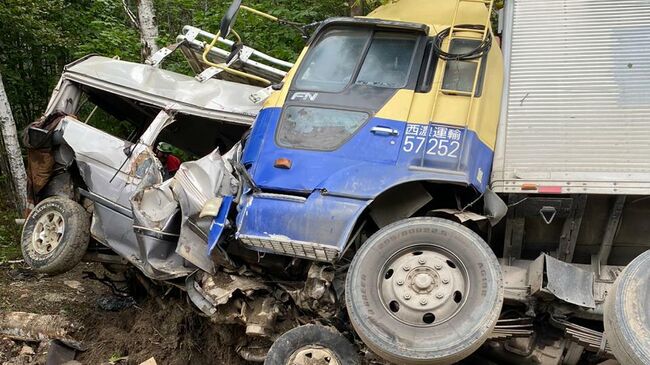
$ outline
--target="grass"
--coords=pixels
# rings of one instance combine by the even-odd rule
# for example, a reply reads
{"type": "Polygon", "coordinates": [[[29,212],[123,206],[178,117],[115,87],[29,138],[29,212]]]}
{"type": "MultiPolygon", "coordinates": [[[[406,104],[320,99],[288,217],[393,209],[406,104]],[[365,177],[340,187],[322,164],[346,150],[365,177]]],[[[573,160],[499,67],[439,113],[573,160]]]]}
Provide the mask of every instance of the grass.
{"type": "Polygon", "coordinates": [[[10,260],[14,260],[21,257],[20,243],[21,227],[15,223],[15,219],[19,218],[19,215],[16,211],[15,207],[12,202],[7,184],[3,181],[3,177],[0,177],[0,259],[0,263],[10,260]]]}

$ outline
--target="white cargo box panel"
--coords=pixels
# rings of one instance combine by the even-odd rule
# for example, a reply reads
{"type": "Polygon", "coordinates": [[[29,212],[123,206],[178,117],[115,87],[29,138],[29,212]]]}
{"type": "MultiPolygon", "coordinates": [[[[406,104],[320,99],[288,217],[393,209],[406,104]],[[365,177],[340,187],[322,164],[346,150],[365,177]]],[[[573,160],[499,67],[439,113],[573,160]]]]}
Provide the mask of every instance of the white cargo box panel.
{"type": "Polygon", "coordinates": [[[506,69],[502,110],[497,139],[491,185],[496,192],[522,192],[522,183],[540,193],[650,194],[650,0],[506,0],[504,37],[503,42],[506,69]]]}

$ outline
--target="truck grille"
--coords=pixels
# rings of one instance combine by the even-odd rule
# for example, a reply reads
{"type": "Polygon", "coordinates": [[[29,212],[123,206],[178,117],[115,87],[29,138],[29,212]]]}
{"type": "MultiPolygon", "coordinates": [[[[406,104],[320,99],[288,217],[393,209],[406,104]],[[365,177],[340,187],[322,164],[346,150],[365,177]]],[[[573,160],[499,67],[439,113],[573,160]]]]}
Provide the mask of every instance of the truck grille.
{"type": "Polygon", "coordinates": [[[278,254],[309,259],[324,262],[332,262],[338,257],[339,252],[336,248],[316,243],[292,240],[287,237],[281,237],[277,238],[271,237],[262,237],[246,235],[238,235],[238,239],[245,245],[255,249],[256,248],[278,254]]]}

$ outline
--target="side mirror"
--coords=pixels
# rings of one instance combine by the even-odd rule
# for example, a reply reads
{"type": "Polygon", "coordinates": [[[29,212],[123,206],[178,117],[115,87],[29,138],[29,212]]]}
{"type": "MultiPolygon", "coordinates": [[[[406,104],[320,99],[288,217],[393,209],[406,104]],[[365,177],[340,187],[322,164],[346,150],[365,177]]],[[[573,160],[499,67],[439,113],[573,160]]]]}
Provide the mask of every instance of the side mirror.
{"type": "Polygon", "coordinates": [[[243,0],[234,0],[224,15],[221,21],[220,26],[220,37],[225,39],[229,34],[231,29],[234,24],[240,7],[243,0]]]}
{"type": "Polygon", "coordinates": [[[130,157],[132,153],[133,150],[132,145],[131,146],[127,146],[123,148],[123,152],[125,156],[130,157]]]}

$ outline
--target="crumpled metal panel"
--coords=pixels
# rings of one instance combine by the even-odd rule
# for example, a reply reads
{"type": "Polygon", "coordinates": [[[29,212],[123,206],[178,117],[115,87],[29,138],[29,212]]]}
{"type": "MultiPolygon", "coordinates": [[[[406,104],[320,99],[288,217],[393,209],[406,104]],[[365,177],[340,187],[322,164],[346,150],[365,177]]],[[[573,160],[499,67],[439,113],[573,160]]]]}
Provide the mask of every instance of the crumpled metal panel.
{"type": "Polygon", "coordinates": [[[174,110],[183,113],[236,123],[250,125],[261,108],[261,104],[255,104],[249,99],[250,95],[262,89],[260,87],[213,79],[201,82],[191,77],[148,65],[135,63],[99,56],[92,56],[67,66],[63,74],[63,79],[73,81],[96,88],[151,104],[163,108],[172,105],[174,110]]]}
{"type": "Polygon", "coordinates": [[[650,188],[650,94],[650,2],[646,0],[508,0],[506,4],[506,24],[503,42],[506,70],[505,88],[492,177],[492,188],[497,192],[519,192],[522,182],[561,187],[563,193],[581,193],[650,194],[650,188]]]}
{"type": "MultiPolygon", "coordinates": [[[[161,184],[148,187],[134,195],[131,202],[138,229],[142,232],[148,232],[150,236],[157,232],[164,235],[163,231],[165,227],[174,217],[180,208],[180,232],[176,235],[177,239],[170,251],[165,256],[168,260],[182,258],[194,265],[209,273],[213,273],[215,269],[214,265],[208,253],[207,238],[207,229],[202,229],[202,222],[199,214],[207,202],[211,199],[236,192],[237,188],[237,183],[218,151],[214,149],[212,153],[198,160],[183,163],[173,178],[161,184]]],[[[140,234],[138,238],[142,245],[144,241],[153,242],[149,245],[153,251],[155,245],[164,245],[163,241],[140,234]]],[[[179,270],[185,274],[194,269],[190,266],[173,264],[165,268],[175,272],[179,270]]]]}

